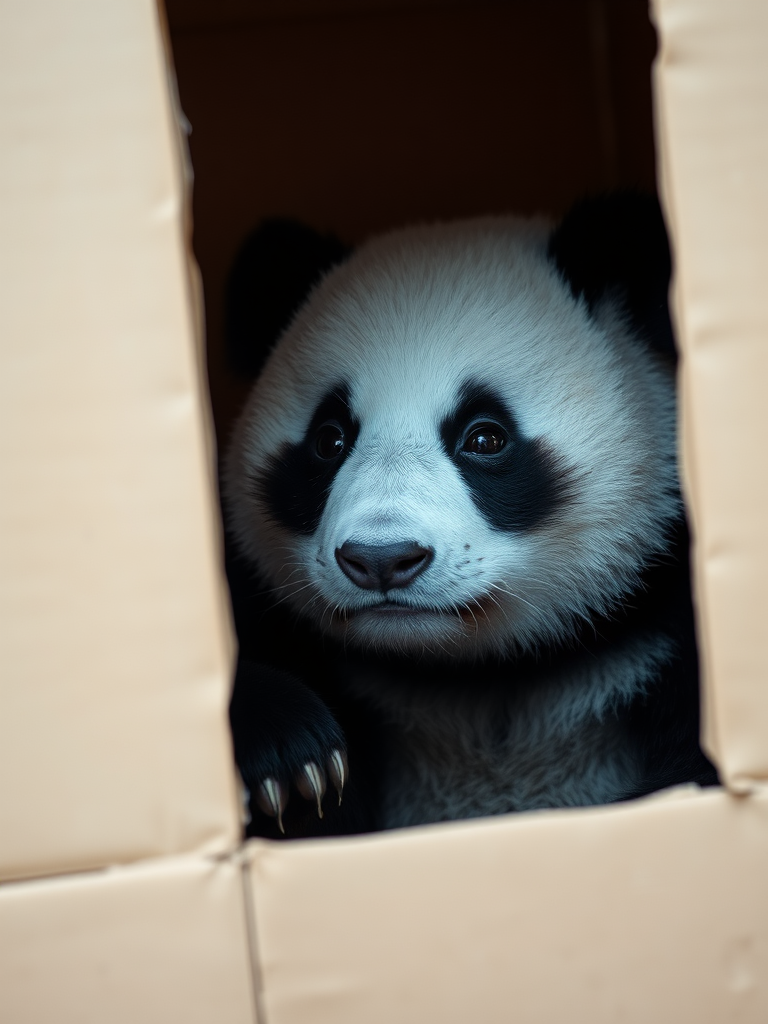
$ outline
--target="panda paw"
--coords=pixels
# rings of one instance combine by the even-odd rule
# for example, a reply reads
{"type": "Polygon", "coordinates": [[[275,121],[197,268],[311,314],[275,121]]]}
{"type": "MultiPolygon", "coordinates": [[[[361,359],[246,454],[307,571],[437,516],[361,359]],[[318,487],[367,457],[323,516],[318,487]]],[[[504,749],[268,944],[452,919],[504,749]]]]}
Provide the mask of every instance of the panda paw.
{"type": "MultiPolygon", "coordinates": [[[[327,759],[325,770],[315,761],[307,761],[297,770],[292,772],[292,782],[294,787],[305,800],[316,805],[318,819],[323,819],[323,799],[325,795],[329,778],[338,796],[338,803],[341,807],[344,784],[348,776],[348,766],[346,754],[343,749],[333,749],[327,759]]],[[[281,833],[285,834],[283,818],[288,802],[290,788],[284,777],[268,776],[256,782],[255,792],[247,791],[249,803],[254,800],[256,805],[264,814],[275,819],[281,833]]]]}
{"type": "Polygon", "coordinates": [[[241,662],[238,666],[230,709],[230,714],[236,761],[247,792],[247,801],[252,817],[263,815],[272,820],[272,829],[264,822],[255,824],[252,833],[271,835],[277,829],[281,835],[312,835],[334,830],[333,809],[340,805],[349,774],[346,745],[342,731],[329,709],[313,690],[294,677],[256,663],[241,662]]]}

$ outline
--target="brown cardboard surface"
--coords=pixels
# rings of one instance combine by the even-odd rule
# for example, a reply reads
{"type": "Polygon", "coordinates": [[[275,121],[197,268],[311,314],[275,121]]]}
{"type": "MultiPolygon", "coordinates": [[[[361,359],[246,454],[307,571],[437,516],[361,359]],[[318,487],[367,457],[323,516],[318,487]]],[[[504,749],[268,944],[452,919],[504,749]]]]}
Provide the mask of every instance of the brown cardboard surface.
{"type": "Polygon", "coordinates": [[[182,214],[183,188],[154,0],[85,0],[73,7],[48,0],[12,0],[4,6],[0,50],[0,329],[3,359],[0,395],[0,877],[44,874],[193,849],[224,850],[238,833],[226,713],[230,653],[211,483],[213,474],[206,448],[182,214]]]}
{"type": "Polygon", "coordinates": [[[235,864],[191,858],[176,858],[60,879],[0,885],[0,1019],[5,1024],[139,1024],[146,1021],[155,1024],[254,1024],[252,980],[247,945],[241,868],[235,864]]]}
{"type": "Polygon", "coordinates": [[[683,354],[681,375],[683,471],[693,519],[699,620],[707,710],[705,737],[729,786],[748,789],[752,780],[768,778],[768,648],[765,634],[768,582],[768,459],[765,454],[768,365],[768,234],[768,5],[762,0],[654,0],[654,11],[663,39],[655,78],[663,190],[676,256],[674,299],[677,330],[683,354]]]}
{"type": "Polygon", "coordinates": [[[720,790],[660,797],[612,808],[531,814],[497,820],[408,830],[378,838],[287,844],[249,843],[261,970],[261,1003],[268,1024],[382,1024],[546,1022],[656,1024],[723,1024],[726,1020],[764,1024],[768,1011],[768,794],[739,799],[720,790]]]}

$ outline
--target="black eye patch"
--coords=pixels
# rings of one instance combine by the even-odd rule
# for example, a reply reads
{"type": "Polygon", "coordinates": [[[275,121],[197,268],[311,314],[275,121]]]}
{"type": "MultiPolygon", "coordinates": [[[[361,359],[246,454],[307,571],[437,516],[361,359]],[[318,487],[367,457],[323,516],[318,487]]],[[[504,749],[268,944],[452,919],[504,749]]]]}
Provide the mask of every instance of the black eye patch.
{"type": "Polygon", "coordinates": [[[276,453],[268,457],[266,469],[255,482],[255,490],[263,501],[271,518],[297,534],[310,535],[316,530],[322,516],[334,477],[350,452],[359,432],[359,424],[350,411],[348,385],[341,383],[330,391],[318,405],[302,441],[297,444],[286,444],[276,453]]]}
{"type": "Polygon", "coordinates": [[[469,381],[460,388],[456,409],[441,424],[440,433],[445,452],[457,467],[469,490],[475,505],[491,526],[504,531],[523,531],[533,529],[558,511],[569,498],[569,479],[543,441],[525,437],[519,429],[514,417],[501,398],[492,388],[477,381],[469,381]]]}

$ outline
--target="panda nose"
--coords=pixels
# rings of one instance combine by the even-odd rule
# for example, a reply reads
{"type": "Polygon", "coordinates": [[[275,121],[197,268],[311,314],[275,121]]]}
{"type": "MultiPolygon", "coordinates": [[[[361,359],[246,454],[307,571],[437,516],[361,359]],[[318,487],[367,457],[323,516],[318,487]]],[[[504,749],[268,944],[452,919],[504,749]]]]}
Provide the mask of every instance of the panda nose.
{"type": "Polygon", "coordinates": [[[379,545],[364,544],[348,541],[335,551],[336,560],[342,571],[354,584],[363,589],[385,591],[409,586],[418,575],[426,569],[432,560],[434,553],[433,549],[424,547],[415,542],[407,542],[379,545]]]}

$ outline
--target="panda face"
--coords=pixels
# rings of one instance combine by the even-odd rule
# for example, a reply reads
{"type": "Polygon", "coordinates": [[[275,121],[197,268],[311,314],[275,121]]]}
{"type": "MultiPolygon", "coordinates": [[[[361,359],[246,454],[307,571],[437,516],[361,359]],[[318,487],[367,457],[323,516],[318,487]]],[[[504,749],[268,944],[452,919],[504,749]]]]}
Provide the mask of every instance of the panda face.
{"type": "Polygon", "coordinates": [[[225,473],[235,536],[275,595],[334,637],[365,649],[441,657],[474,657],[535,648],[570,636],[577,622],[594,614],[608,614],[636,584],[641,570],[664,550],[667,531],[679,512],[675,466],[674,394],[670,375],[632,334],[609,299],[590,316],[546,257],[547,227],[509,218],[409,229],[369,243],[321,282],[274,349],[238,424],[225,473]]]}

